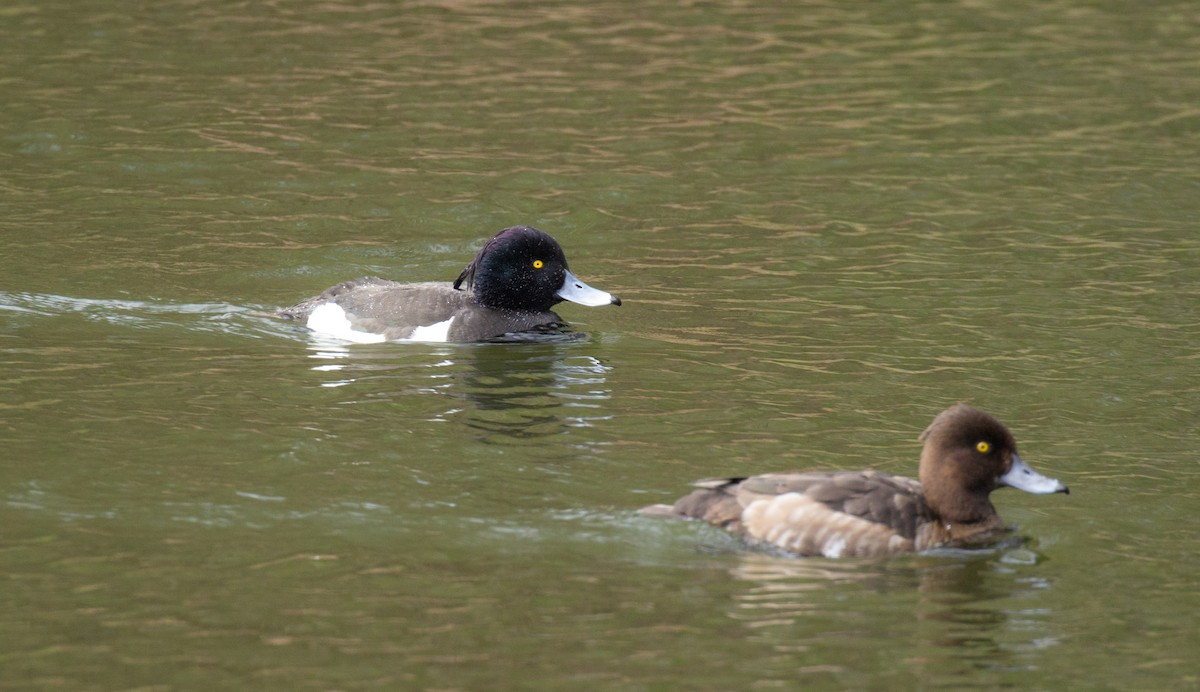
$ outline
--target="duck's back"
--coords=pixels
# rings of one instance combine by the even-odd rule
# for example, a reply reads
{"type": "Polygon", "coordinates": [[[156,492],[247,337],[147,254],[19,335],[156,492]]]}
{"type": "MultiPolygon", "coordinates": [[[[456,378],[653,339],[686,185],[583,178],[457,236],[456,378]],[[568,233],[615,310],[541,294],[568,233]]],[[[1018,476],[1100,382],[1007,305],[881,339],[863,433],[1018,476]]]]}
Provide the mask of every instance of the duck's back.
{"type": "Polygon", "coordinates": [[[701,488],[682,498],[669,510],[656,512],[701,519],[795,554],[815,556],[878,556],[909,552],[923,547],[922,527],[930,523],[932,516],[924,500],[919,483],[913,479],[868,471],[810,471],[766,474],[742,479],[721,479],[697,483],[701,488]]]}

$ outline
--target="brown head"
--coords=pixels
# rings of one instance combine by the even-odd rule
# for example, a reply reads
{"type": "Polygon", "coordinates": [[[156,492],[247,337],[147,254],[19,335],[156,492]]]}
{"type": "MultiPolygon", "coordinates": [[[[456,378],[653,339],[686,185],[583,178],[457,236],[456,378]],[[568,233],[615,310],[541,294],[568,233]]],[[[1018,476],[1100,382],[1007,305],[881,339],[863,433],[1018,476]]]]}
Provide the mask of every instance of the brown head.
{"type": "Polygon", "coordinates": [[[1034,493],[1069,493],[1068,487],[1058,481],[1038,474],[1022,461],[1018,454],[1015,439],[1006,426],[987,412],[966,404],[956,404],[939,414],[919,438],[925,443],[921,456],[919,477],[927,503],[944,521],[953,523],[985,521],[996,514],[988,495],[999,487],[1010,486],[1034,493]]]}

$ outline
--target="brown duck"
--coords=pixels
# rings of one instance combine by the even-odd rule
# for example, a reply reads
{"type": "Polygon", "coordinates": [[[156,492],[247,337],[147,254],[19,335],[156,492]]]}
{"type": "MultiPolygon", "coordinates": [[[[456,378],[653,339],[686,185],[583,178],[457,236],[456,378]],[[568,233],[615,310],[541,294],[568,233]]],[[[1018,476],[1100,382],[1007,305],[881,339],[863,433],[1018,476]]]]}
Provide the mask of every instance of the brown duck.
{"type": "Polygon", "coordinates": [[[1068,486],[1035,472],[1019,457],[1013,435],[997,418],[971,405],[957,404],[939,414],[922,434],[919,480],[872,471],[814,471],[774,473],[742,478],[704,480],[694,484],[700,488],[671,505],[655,505],[641,510],[648,515],[701,519],[744,536],[752,542],[769,545],[801,556],[886,556],[943,547],[964,547],[992,543],[1009,532],[988,497],[993,490],[1007,486],[1037,494],[1068,493],[1068,486]]]}

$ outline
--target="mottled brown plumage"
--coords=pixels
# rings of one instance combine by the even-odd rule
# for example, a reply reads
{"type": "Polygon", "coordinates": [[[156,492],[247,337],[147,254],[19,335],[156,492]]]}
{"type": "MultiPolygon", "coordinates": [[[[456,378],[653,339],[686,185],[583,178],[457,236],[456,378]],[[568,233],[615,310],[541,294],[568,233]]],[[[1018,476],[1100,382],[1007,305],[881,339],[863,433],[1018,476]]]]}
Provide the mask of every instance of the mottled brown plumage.
{"type": "Polygon", "coordinates": [[[700,487],[671,506],[657,505],[643,509],[646,514],[700,519],[763,543],[800,555],[849,556],[883,556],[946,546],[967,546],[990,542],[1008,532],[988,497],[993,490],[1008,485],[1036,493],[1069,492],[1065,485],[1035,473],[1020,460],[1012,433],[996,418],[977,408],[960,403],[939,414],[919,438],[925,443],[921,454],[920,481],[873,471],[810,471],[767,474],[743,478],[705,480],[695,484],[700,487]]]}

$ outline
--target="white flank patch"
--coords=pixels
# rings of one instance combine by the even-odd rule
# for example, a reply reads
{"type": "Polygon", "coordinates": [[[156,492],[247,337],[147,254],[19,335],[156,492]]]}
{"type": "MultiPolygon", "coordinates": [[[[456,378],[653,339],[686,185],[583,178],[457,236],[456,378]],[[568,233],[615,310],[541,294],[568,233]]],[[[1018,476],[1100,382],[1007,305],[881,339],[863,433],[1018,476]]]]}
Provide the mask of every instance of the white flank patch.
{"type": "Polygon", "coordinates": [[[832,540],[826,542],[822,549],[824,556],[830,558],[838,558],[842,556],[847,544],[845,538],[841,537],[837,537],[832,540]]]}
{"type": "Polygon", "coordinates": [[[447,320],[430,325],[417,327],[410,336],[403,340],[407,341],[438,342],[446,342],[448,339],[448,332],[455,317],[452,317],[447,320]]]}
{"type": "Polygon", "coordinates": [[[306,323],[307,327],[317,333],[356,343],[379,343],[386,340],[383,334],[359,331],[354,330],[344,310],[337,303],[328,302],[317,306],[310,314],[306,323]]]}

